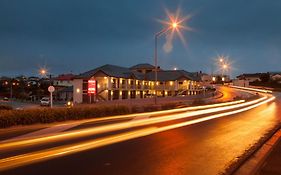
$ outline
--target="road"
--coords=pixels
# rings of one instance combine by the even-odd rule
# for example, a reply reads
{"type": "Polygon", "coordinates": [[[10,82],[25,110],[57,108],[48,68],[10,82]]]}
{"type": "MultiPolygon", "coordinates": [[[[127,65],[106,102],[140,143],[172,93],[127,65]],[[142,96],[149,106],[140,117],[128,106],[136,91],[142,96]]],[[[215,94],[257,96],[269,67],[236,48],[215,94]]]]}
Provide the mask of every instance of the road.
{"type": "MultiPolygon", "coordinates": [[[[217,117],[221,114],[220,110],[225,110],[225,113],[246,108],[241,106],[234,109],[227,109],[229,106],[217,108],[218,112],[211,109],[203,109],[210,114],[202,114],[195,116],[191,116],[195,111],[165,115],[161,117],[161,122],[150,123],[145,125],[140,124],[147,120],[156,121],[157,117],[146,119],[141,118],[129,122],[139,124],[132,128],[126,128],[125,124],[120,125],[117,123],[129,123],[127,121],[97,124],[97,126],[105,126],[113,124],[116,130],[109,131],[105,133],[88,134],[90,131],[83,133],[83,128],[75,128],[68,132],[77,131],[81,137],[67,136],[61,136],[61,140],[51,140],[39,142],[40,143],[33,142],[22,149],[18,146],[2,147],[1,157],[5,158],[17,155],[30,156],[22,160],[34,159],[34,162],[22,163],[23,166],[15,167],[1,172],[1,174],[26,174],[30,175],[35,174],[97,174],[101,175],[106,174],[165,174],[217,174],[221,172],[253,145],[273,127],[280,122],[281,110],[279,106],[281,105],[281,99],[280,94],[274,94],[278,97],[275,101],[259,105],[255,108],[239,113],[217,117]],[[57,155],[49,159],[44,157],[55,155],[57,155]],[[72,150],[79,150],[79,151],[69,154],[72,150]],[[31,151],[32,155],[23,155],[31,151]],[[163,120],[172,118],[177,120],[163,120]],[[206,119],[211,116],[217,116],[212,118],[206,119]]],[[[6,160],[0,159],[0,171],[4,165],[6,160]]],[[[21,160],[14,158],[15,165],[21,160]]],[[[92,127],[93,123],[90,123],[87,128],[92,127]]]]}

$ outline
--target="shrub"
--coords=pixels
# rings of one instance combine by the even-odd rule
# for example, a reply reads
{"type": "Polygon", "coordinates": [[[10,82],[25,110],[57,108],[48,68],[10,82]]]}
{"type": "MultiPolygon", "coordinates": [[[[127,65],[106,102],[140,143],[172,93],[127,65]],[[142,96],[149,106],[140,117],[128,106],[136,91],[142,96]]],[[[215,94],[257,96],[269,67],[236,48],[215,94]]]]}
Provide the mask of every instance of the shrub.
{"type": "Polygon", "coordinates": [[[191,104],[192,106],[203,105],[205,104],[205,101],[201,99],[197,99],[193,100],[193,102],[191,104]]]}
{"type": "Polygon", "coordinates": [[[13,109],[12,106],[6,105],[0,105],[0,110],[12,110],[13,109]]]}
{"type": "Polygon", "coordinates": [[[167,110],[175,108],[180,104],[174,103],[166,103],[167,104],[163,104],[161,107],[162,110],[167,110]]]}
{"type": "MultiPolygon", "coordinates": [[[[0,110],[0,128],[5,128],[18,125],[27,125],[39,123],[45,123],[60,122],[68,120],[76,120],[92,118],[103,117],[107,116],[120,115],[132,113],[145,112],[150,112],[155,111],[172,109],[178,107],[179,103],[166,103],[168,104],[157,105],[135,106],[123,106],[119,105],[111,106],[93,106],[89,105],[83,106],[78,106],[71,108],[42,108],[19,110],[0,110]]],[[[199,105],[204,104],[204,101],[200,100],[196,100],[192,103],[199,105]]]]}
{"type": "Polygon", "coordinates": [[[38,123],[47,123],[64,121],[69,120],[74,120],[99,117],[114,115],[119,115],[131,113],[130,112],[129,108],[125,106],[116,106],[106,107],[100,106],[102,107],[85,107],[63,108],[57,108],[49,109],[51,108],[38,109],[16,110],[2,110],[0,113],[0,128],[4,128],[17,125],[26,125],[38,123]]]}

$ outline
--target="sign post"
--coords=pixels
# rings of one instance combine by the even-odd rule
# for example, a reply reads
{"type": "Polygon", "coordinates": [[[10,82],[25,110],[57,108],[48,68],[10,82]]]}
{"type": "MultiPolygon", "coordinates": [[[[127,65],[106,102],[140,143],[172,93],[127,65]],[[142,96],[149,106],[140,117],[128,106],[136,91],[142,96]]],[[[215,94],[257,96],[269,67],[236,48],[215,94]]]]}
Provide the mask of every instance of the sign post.
{"type": "MultiPolygon", "coordinates": [[[[97,84],[96,80],[90,79],[92,80],[88,80],[88,93],[90,97],[90,103],[92,103],[92,94],[96,95],[97,87],[96,89],[97,84]]],[[[94,100],[95,102],[95,99],[94,100]]]]}
{"type": "Polygon", "coordinates": [[[55,90],[54,86],[50,86],[49,85],[48,90],[50,93],[50,106],[52,109],[53,105],[53,93],[55,90]]]}

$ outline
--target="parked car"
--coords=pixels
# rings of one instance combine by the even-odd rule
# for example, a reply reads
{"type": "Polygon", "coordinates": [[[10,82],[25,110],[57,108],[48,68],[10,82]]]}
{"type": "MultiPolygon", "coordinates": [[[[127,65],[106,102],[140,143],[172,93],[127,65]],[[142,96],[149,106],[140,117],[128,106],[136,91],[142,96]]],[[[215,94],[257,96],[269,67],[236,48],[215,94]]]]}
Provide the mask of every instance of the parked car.
{"type": "Polygon", "coordinates": [[[4,101],[8,101],[9,99],[6,97],[3,98],[4,101]]]}
{"type": "Polygon", "coordinates": [[[40,101],[40,105],[43,106],[50,106],[50,98],[48,97],[43,97],[40,101]]]}

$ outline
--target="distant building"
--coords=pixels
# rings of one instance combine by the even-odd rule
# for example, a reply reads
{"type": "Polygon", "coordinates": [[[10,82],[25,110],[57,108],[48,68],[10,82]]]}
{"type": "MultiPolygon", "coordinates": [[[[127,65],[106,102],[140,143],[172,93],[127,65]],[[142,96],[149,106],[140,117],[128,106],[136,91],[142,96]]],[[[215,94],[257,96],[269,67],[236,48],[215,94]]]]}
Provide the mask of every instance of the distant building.
{"type": "Polygon", "coordinates": [[[62,74],[55,77],[52,79],[52,83],[56,90],[54,94],[55,94],[55,96],[56,100],[63,101],[68,101],[73,99],[73,78],[76,76],[73,74],[62,74]]]}
{"type": "Polygon", "coordinates": [[[248,80],[250,82],[261,81],[260,76],[261,78],[262,73],[255,73],[251,74],[242,74],[236,77],[240,80],[248,80]]]}
{"type": "Polygon", "coordinates": [[[162,97],[178,95],[191,95],[199,93],[202,91],[199,81],[201,81],[192,73],[188,72],[184,70],[162,70],[158,67],[158,75],[157,82],[155,82],[155,71],[154,66],[147,64],[140,64],[133,66],[129,68],[112,65],[108,64],[86,72],[74,77],[73,82],[73,101],[76,103],[88,103],[94,99],[107,101],[108,100],[134,99],[139,98],[148,98],[156,95],[162,97]],[[88,95],[88,85],[89,80],[94,80],[96,83],[96,95],[88,95]]]}
{"type": "Polygon", "coordinates": [[[27,80],[28,85],[30,86],[34,86],[38,84],[40,80],[40,78],[38,77],[28,77],[27,80]]]}
{"type": "Polygon", "coordinates": [[[276,82],[280,84],[281,84],[281,72],[270,72],[270,78],[271,80],[276,82]]]}
{"type": "Polygon", "coordinates": [[[60,86],[67,87],[72,86],[73,77],[74,79],[75,75],[73,74],[62,74],[57,77],[53,78],[53,85],[56,86],[60,86]]]}
{"type": "Polygon", "coordinates": [[[249,80],[242,80],[236,79],[232,81],[233,85],[235,86],[248,87],[249,87],[249,80]]]}

